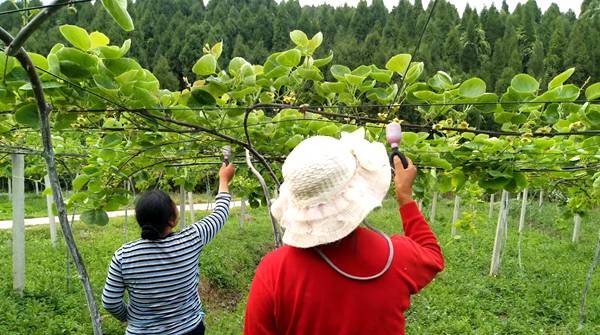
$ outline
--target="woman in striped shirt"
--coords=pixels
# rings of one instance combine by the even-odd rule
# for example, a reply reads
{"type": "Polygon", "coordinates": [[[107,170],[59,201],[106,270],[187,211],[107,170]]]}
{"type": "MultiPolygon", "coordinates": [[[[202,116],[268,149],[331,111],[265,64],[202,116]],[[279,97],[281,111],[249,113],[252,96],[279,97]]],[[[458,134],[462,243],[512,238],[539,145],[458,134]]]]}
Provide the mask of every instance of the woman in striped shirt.
{"type": "Polygon", "coordinates": [[[115,252],[110,265],[102,297],[103,307],[119,320],[128,322],[126,335],[137,335],[204,334],[204,314],[198,293],[199,275],[199,256],[204,247],[224,225],[229,213],[230,196],[228,186],[236,171],[231,163],[220,168],[219,175],[219,189],[214,210],[210,215],[177,233],[172,231],[177,225],[179,213],[175,204],[166,193],[156,190],[145,192],[136,202],[136,219],[142,230],[141,239],[125,244],[115,252]],[[129,303],[124,303],[124,290],[128,291],[129,303]]]}

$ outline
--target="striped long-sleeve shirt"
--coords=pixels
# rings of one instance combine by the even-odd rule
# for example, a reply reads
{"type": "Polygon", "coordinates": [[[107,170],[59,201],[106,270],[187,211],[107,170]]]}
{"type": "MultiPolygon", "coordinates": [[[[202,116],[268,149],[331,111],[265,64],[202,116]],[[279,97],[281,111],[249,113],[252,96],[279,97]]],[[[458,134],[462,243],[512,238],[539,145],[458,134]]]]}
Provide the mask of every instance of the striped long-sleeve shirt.
{"type": "Polygon", "coordinates": [[[229,213],[230,195],[226,193],[219,193],[216,198],[215,208],[211,214],[183,230],[156,241],[141,239],[125,244],[115,252],[112,259],[102,297],[103,307],[120,320],[128,322],[126,335],[143,334],[147,335],[156,334],[166,335],[173,334],[183,334],[192,330],[203,320],[204,316],[198,292],[199,276],[199,256],[205,245],[212,240],[225,223],[229,213]],[[124,303],[124,291],[128,290],[129,304],[124,303]]]}

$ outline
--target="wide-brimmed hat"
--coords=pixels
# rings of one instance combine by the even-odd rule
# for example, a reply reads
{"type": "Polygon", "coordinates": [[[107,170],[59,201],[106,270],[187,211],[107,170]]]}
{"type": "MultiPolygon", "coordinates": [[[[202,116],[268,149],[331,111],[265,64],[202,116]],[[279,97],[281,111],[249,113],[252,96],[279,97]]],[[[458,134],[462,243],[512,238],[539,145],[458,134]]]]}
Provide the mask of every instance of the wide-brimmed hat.
{"type": "Polygon", "coordinates": [[[326,136],[315,136],[306,139],[296,146],[284,162],[282,169],[284,180],[280,188],[279,196],[272,205],[272,214],[284,229],[283,242],[294,247],[305,248],[333,242],[343,238],[356,229],[365,218],[374,208],[379,207],[389,188],[391,175],[391,169],[384,145],[376,142],[371,143],[364,138],[365,132],[362,127],[352,133],[343,132],[340,139],[326,136]]]}

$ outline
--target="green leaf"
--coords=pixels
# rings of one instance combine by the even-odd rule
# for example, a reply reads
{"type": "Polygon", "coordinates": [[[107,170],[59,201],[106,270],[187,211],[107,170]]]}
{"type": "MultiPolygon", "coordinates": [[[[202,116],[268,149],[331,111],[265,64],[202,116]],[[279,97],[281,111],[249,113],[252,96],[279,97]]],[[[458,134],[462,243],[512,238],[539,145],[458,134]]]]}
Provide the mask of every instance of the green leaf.
{"type": "Polygon", "coordinates": [[[131,39],[126,39],[121,47],[113,46],[99,46],[98,49],[103,57],[106,58],[120,58],[124,56],[130,49],[131,45],[131,39]]]}
{"type": "Polygon", "coordinates": [[[481,79],[476,77],[467,80],[462,83],[459,88],[459,94],[464,97],[469,98],[476,98],[484,94],[486,90],[486,83],[481,79]]]}
{"type": "Polygon", "coordinates": [[[297,146],[304,138],[303,139],[302,135],[296,134],[290,138],[285,142],[284,146],[287,150],[291,150],[297,146]]]}
{"type": "MultiPolygon", "coordinates": [[[[45,89],[50,89],[63,87],[65,86],[64,84],[52,81],[48,82],[42,82],[42,88],[45,89]]],[[[28,83],[24,85],[20,87],[19,86],[19,90],[23,90],[30,91],[33,89],[31,83],[28,83]]]]}
{"type": "Polygon", "coordinates": [[[369,76],[374,79],[380,82],[387,83],[391,81],[393,75],[393,71],[387,70],[377,69],[375,69],[370,72],[369,76]]]}
{"type": "Polygon", "coordinates": [[[344,83],[340,82],[323,82],[321,85],[322,90],[329,94],[330,93],[341,93],[345,91],[346,90],[346,86],[344,83]]]}
{"type": "Polygon", "coordinates": [[[299,76],[305,80],[322,81],[323,77],[322,73],[316,68],[307,69],[305,68],[299,68],[295,71],[299,76]]]}
{"type": "Polygon", "coordinates": [[[331,66],[330,71],[333,76],[339,81],[345,81],[345,75],[351,73],[351,70],[347,67],[343,65],[340,65],[336,64],[331,66]]]}
{"type": "Polygon", "coordinates": [[[588,87],[585,92],[586,98],[589,100],[595,100],[599,98],[600,98],[600,82],[598,82],[588,87]]]}
{"type": "Polygon", "coordinates": [[[411,64],[404,81],[405,84],[411,84],[418,80],[424,70],[424,63],[422,62],[416,62],[411,64]]]}
{"type": "Polygon", "coordinates": [[[244,64],[249,64],[244,58],[238,57],[234,57],[230,62],[228,66],[228,71],[235,76],[239,74],[241,69],[244,64]]]}
{"type": "Polygon", "coordinates": [[[306,34],[303,32],[299,30],[294,30],[289,34],[292,41],[298,46],[304,48],[308,46],[309,40],[306,34]]]}
{"type": "MultiPolygon", "coordinates": [[[[35,66],[39,67],[45,70],[48,70],[49,68],[48,62],[46,58],[45,57],[41,55],[36,53],[32,53],[28,52],[29,57],[31,58],[32,62],[35,66]]],[[[1,56],[0,57],[0,73],[4,73],[3,72],[4,61],[1,56]]]]}
{"type": "Polygon", "coordinates": [[[320,59],[315,59],[313,62],[313,66],[320,67],[324,66],[330,63],[333,59],[333,52],[330,52],[328,56],[324,58],[320,59]]]}
{"type": "Polygon", "coordinates": [[[59,29],[62,35],[74,46],[82,50],[86,51],[90,49],[92,44],[91,41],[90,36],[86,30],[80,27],[73,25],[63,25],[59,27],[59,29]]]}
{"type": "Polygon", "coordinates": [[[323,127],[318,130],[317,133],[320,135],[326,136],[337,137],[340,131],[338,127],[335,125],[330,125],[323,127]]]}
{"type": "Polygon", "coordinates": [[[200,107],[208,105],[213,105],[216,103],[216,99],[208,92],[201,88],[199,89],[193,89],[191,93],[191,97],[189,101],[188,102],[189,107],[200,107]]]}
{"type": "Polygon", "coordinates": [[[431,163],[435,166],[438,166],[444,169],[445,170],[450,170],[452,169],[452,165],[447,161],[444,159],[435,157],[431,159],[431,163]]]}
{"type": "Polygon", "coordinates": [[[195,64],[192,69],[193,73],[203,76],[207,76],[215,73],[217,66],[217,60],[213,54],[206,54],[199,59],[195,64]]]}
{"type": "Polygon", "coordinates": [[[103,210],[99,209],[90,209],[92,210],[87,210],[82,213],[80,218],[83,222],[87,224],[98,225],[104,225],[108,224],[109,220],[107,213],[103,210]]]}
{"type": "Polygon", "coordinates": [[[364,77],[351,74],[346,74],[344,77],[345,80],[349,83],[354,86],[357,86],[361,84],[366,78],[364,77]]]}
{"type": "Polygon", "coordinates": [[[134,30],[134,25],[132,19],[127,11],[127,7],[128,3],[127,0],[102,0],[102,4],[117,23],[122,29],[126,31],[130,31],[134,30]]]}
{"type": "Polygon", "coordinates": [[[311,54],[322,44],[323,38],[323,34],[320,32],[319,32],[313,36],[308,42],[308,44],[307,46],[311,54]]]}
{"type": "Polygon", "coordinates": [[[398,54],[389,59],[389,60],[386,64],[386,69],[393,71],[402,75],[403,75],[410,63],[412,58],[410,54],[398,54]]]}
{"type": "Polygon", "coordinates": [[[574,67],[568,69],[560,74],[556,76],[549,82],[548,86],[548,90],[551,90],[557,87],[562,85],[565,81],[569,79],[576,69],[574,67]]]}
{"type": "Polygon", "coordinates": [[[221,41],[212,46],[210,53],[217,59],[219,58],[222,53],[223,46],[223,42],[221,41]]]}
{"type": "Polygon", "coordinates": [[[283,65],[291,67],[297,66],[300,62],[302,54],[301,53],[298,49],[291,49],[287,51],[286,51],[281,54],[276,58],[277,62],[283,65]]]}
{"type": "Polygon", "coordinates": [[[91,46],[89,47],[92,49],[102,46],[106,46],[110,43],[110,39],[104,34],[100,32],[96,31],[90,33],[89,37],[91,42],[91,46]]]}
{"type": "Polygon", "coordinates": [[[267,73],[266,72],[265,77],[272,79],[278,78],[281,77],[288,76],[291,70],[291,68],[287,66],[281,65],[279,65],[267,73]]]}
{"type": "Polygon", "coordinates": [[[58,51],[57,54],[60,66],[60,72],[69,77],[76,80],[84,80],[89,78],[96,69],[98,61],[97,57],[93,56],[78,49],[65,47],[58,51]]]}
{"type": "Polygon", "coordinates": [[[566,100],[571,101],[575,100],[579,97],[580,93],[580,88],[573,84],[567,84],[569,85],[564,85],[557,88],[558,92],[557,100],[565,101],[566,100]]]}
{"type": "Polygon", "coordinates": [[[73,187],[73,191],[79,191],[89,181],[90,177],[89,175],[85,174],[80,174],[74,179],[72,183],[73,187]]]}
{"type": "Polygon", "coordinates": [[[19,123],[31,127],[35,129],[39,128],[39,117],[38,113],[37,104],[31,103],[21,107],[16,111],[15,116],[15,120],[19,123]]]}
{"type": "Polygon", "coordinates": [[[511,81],[511,85],[517,92],[522,93],[532,93],[536,92],[539,88],[539,84],[537,80],[531,76],[527,74],[516,74],[511,81]]]}
{"type": "Polygon", "coordinates": [[[13,57],[7,56],[4,52],[0,51],[0,77],[4,76],[4,75],[6,71],[6,76],[7,75],[11,72],[15,65],[15,58],[13,57]]]}

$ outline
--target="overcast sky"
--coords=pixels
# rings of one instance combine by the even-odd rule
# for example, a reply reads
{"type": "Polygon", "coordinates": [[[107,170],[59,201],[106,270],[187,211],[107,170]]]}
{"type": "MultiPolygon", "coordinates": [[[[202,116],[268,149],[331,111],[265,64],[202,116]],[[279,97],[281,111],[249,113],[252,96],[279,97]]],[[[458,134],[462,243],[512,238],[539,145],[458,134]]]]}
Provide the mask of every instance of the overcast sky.
{"type": "MultiPolygon", "coordinates": [[[[557,3],[562,12],[566,12],[571,8],[578,16],[582,0],[536,0],[537,4],[544,11],[553,3],[557,3]]],[[[458,10],[461,14],[467,3],[472,7],[477,8],[479,12],[485,6],[489,7],[493,3],[495,3],[497,8],[501,8],[502,0],[482,0],[478,1],[474,0],[448,0],[448,2],[452,3],[458,10]]],[[[345,3],[354,6],[360,1],[358,0],[299,0],[301,5],[310,5],[326,3],[333,5],[342,5],[345,3]]],[[[527,1],[511,0],[507,0],[510,10],[512,11],[518,3],[522,3],[527,1]]],[[[384,0],[387,7],[391,9],[393,7],[398,3],[398,0],[384,0]]],[[[429,0],[422,0],[424,6],[428,6],[429,0]]],[[[368,0],[366,1],[370,3],[372,1],[368,0]]]]}

